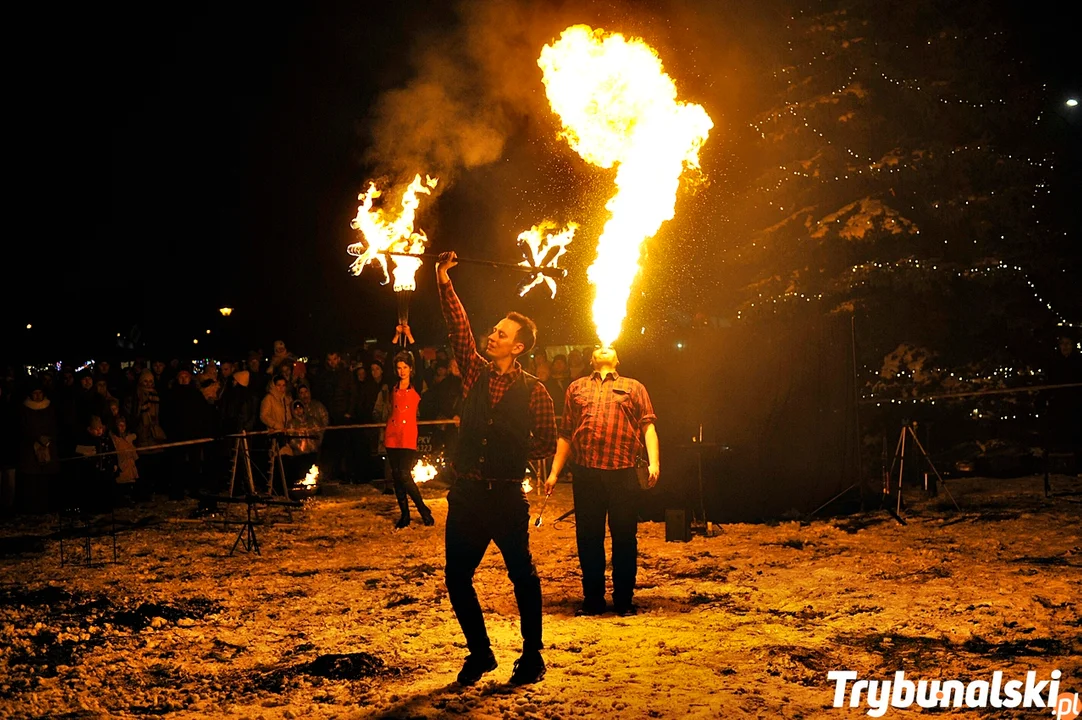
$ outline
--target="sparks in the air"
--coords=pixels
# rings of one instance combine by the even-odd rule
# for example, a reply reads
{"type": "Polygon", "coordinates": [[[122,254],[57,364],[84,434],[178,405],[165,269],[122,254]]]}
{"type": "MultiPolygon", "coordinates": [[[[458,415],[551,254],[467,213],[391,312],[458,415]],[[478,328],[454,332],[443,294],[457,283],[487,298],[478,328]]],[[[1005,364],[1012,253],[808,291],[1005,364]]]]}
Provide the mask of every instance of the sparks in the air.
{"type": "MultiPolygon", "coordinates": [[[[418,173],[403,193],[398,212],[373,206],[374,201],[383,194],[374,183],[370,183],[368,191],[357,196],[361,203],[350,226],[362,233],[363,241],[349,245],[346,251],[357,258],[349,268],[354,275],[360,275],[367,263],[374,262],[379,265],[383,273],[382,285],[390,281],[386,253],[406,253],[414,255],[423,253],[427,242],[427,237],[423,230],[414,230],[417,209],[420,203],[419,194],[430,195],[439,180],[428,176],[423,181],[418,173]]],[[[393,273],[395,292],[415,290],[415,274],[422,264],[420,259],[395,255],[393,273]]]]}
{"type": "Polygon", "coordinates": [[[699,169],[699,151],[714,123],[700,105],[678,101],[675,83],[664,71],[656,51],[640,39],[579,25],[566,29],[557,41],[544,47],[538,60],[550,105],[563,124],[561,135],[586,161],[603,168],[616,168],[615,182],[617,190],[606,206],[610,215],[599,239],[597,256],[586,275],[595,288],[593,315],[598,337],[608,347],[619,337],[633,281],[639,272],[643,241],[657,233],[662,223],[673,218],[677,191],[685,169],[699,169]]]}

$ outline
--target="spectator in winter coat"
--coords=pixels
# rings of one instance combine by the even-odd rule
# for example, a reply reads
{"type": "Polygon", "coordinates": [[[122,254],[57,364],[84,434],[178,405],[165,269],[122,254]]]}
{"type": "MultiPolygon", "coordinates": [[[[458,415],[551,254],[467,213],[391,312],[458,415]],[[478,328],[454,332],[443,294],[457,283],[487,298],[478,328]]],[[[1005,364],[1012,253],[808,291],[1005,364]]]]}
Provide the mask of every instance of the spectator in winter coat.
{"type": "Polygon", "coordinates": [[[79,386],[75,392],[76,418],[76,427],[72,428],[74,434],[80,434],[89,422],[89,418],[101,409],[101,397],[95,390],[95,383],[91,373],[84,371],[78,374],[79,386]]]}
{"type": "Polygon", "coordinates": [[[287,382],[283,376],[276,376],[273,380],[270,390],[263,399],[260,406],[260,419],[268,430],[281,432],[285,429],[286,423],[290,418],[290,409],[287,403],[287,382]]]}
{"type": "Polygon", "coordinates": [[[298,394],[297,401],[293,403],[293,407],[296,407],[296,402],[300,402],[303,406],[305,410],[306,419],[311,422],[313,426],[317,428],[319,433],[319,441],[322,443],[325,431],[329,424],[329,415],[325,406],[318,400],[313,399],[310,390],[307,385],[301,385],[298,389],[298,394]]]}
{"type": "Polygon", "coordinates": [[[214,362],[210,362],[198,377],[197,382],[200,391],[207,402],[212,405],[217,403],[221,392],[221,386],[218,375],[218,367],[214,362]]]}
{"type": "MultiPolygon", "coordinates": [[[[164,391],[168,381],[168,377],[166,373],[167,366],[164,361],[158,359],[151,362],[151,370],[155,389],[160,392],[164,391]]],[[[142,372],[140,375],[140,384],[142,384],[142,372]]]]}
{"type": "Polygon", "coordinates": [[[15,471],[18,455],[18,432],[16,414],[16,408],[12,400],[10,392],[6,389],[4,384],[0,382],[0,519],[10,515],[14,512],[15,490],[15,471]]]}
{"type": "Polygon", "coordinates": [[[283,340],[275,340],[273,346],[273,350],[269,365],[266,369],[266,373],[273,376],[279,374],[284,375],[283,368],[288,364],[290,374],[292,371],[292,366],[296,358],[293,354],[288,351],[283,340]]]}
{"type": "Polygon", "coordinates": [[[135,448],[134,443],[137,435],[129,432],[126,417],[118,416],[114,426],[110,428],[111,438],[117,451],[119,473],[116,480],[117,484],[131,484],[136,482],[139,477],[137,465],[138,453],[135,448]]]}
{"type": "MultiPolygon", "coordinates": [[[[193,382],[192,373],[186,369],[180,369],[173,386],[168,392],[163,406],[162,423],[168,436],[174,441],[181,441],[212,437],[215,433],[215,414],[213,409],[193,382]]],[[[173,499],[183,499],[186,490],[191,495],[203,487],[206,468],[203,445],[186,445],[172,451],[170,495],[173,499]]]]}
{"type": "Polygon", "coordinates": [[[239,370],[232,374],[232,383],[223,393],[219,406],[221,414],[221,425],[223,434],[228,435],[254,431],[260,414],[260,400],[255,393],[249,386],[250,374],[248,370],[239,370]]]}
{"type": "MultiPolygon", "coordinates": [[[[320,376],[320,381],[312,394],[321,400],[327,409],[331,426],[349,424],[353,419],[352,413],[354,401],[354,382],[350,371],[342,361],[340,354],[332,351],[326,355],[326,366],[320,376]]],[[[326,437],[323,449],[323,457],[326,480],[332,481],[342,477],[348,477],[355,469],[348,466],[346,437],[343,432],[332,433],[326,437]]]]}
{"type": "Polygon", "coordinates": [[[112,507],[115,480],[119,472],[118,458],[111,436],[106,430],[105,425],[99,417],[93,416],[76,447],[76,453],[90,459],[79,461],[76,486],[65,493],[65,501],[85,511],[98,512],[112,507]]]}
{"type": "Polygon", "coordinates": [[[31,513],[45,513],[55,501],[53,495],[60,469],[57,447],[58,424],[56,414],[40,385],[33,385],[20,410],[19,421],[19,459],[16,480],[16,507],[19,511],[31,513]]]}
{"type": "Polygon", "coordinates": [[[292,403],[291,418],[287,423],[286,431],[289,438],[288,454],[283,454],[283,467],[288,483],[295,483],[304,478],[308,470],[313,466],[318,464],[321,430],[308,415],[302,402],[298,400],[292,403]]]}
{"type": "Polygon", "coordinates": [[[234,362],[229,361],[222,361],[219,366],[219,381],[220,387],[219,400],[224,393],[233,383],[233,374],[235,370],[234,362]]]}
{"type": "MultiPolygon", "coordinates": [[[[163,451],[141,449],[166,442],[166,435],[160,423],[161,405],[160,397],[155,385],[155,376],[152,371],[144,370],[139,377],[139,385],[136,392],[134,431],[136,435],[136,446],[140,448],[141,460],[140,470],[146,485],[145,489],[147,493],[163,485],[165,472],[163,451]]],[[[161,365],[164,371],[164,363],[154,362],[155,366],[161,365]]]]}

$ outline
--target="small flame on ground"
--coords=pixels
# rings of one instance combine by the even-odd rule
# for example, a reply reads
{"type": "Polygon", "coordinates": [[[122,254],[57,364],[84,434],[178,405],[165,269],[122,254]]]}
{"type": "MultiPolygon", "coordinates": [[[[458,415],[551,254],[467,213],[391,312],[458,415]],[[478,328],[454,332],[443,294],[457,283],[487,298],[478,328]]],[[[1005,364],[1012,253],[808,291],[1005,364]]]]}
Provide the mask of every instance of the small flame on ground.
{"type": "Polygon", "coordinates": [[[318,465],[312,465],[308,471],[305,477],[300,484],[305,487],[308,488],[314,487],[317,483],[319,472],[318,465]]]}
{"type": "Polygon", "coordinates": [[[422,484],[432,480],[437,476],[438,470],[434,465],[423,460],[418,460],[412,471],[414,481],[418,484],[422,484]]]}
{"type": "Polygon", "coordinates": [[[564,30],[559,39],[543,48],[538,60],[550,105],[563,124],[561,135],[587,162],[603,168],[616,168],[615,183],[617,191],[606,206],[611,214],[598,241],[598,256],[586,275],[595,288],[593,314],[599,340],[607,347],[618,338],[626,312],[632,284],[639,271],[642,242],[656,234],[664,222],[673,218],[677,191],[685,169],[699,169],[698,153],[714,123],[700,105],[678,101],[675,82],[665,73],[657,52],[642,40],[577,24],[564,30]]]}
{"type": "MultiPolygon", "coordinates": [[[[383,284],[390,282],[386,252],[420,254],[424,252],[427,242],[427,237],[423,230],[414,230],[416,212],[420,202],[419,194],[430,195],[439,180],[426,175],[424,182],[418,173],[402,195],[401,208],[397,214],[382,208],[373,208],[373,201],[383,195],[373,182],[369,183],[368,191],[357,196],[361,203],[350,226],[362,233],[364,241],[349,245],[346,252],[358,258],[350,265],[350,271],[355,275],[360,275],[365,266],[371,262],[378,264],[383,272],[383,284]]],[[[394,264],[393,275],[395,292],[416,289],[415,274],[422,264],[420,258],[392,257],[394,264]]]]}
{"type": "MultiPolygon", "coordinates": [[[[579,225],[572,221],[563,229],[556,232],[557,224],[553,221],[545,220],[520,234],[518,238],[519,247],[525,258],[519,265],[530,267],[558,267],[558,260],[566,251],[567,246],[572,240],[579,225]]],[[[520,298],[535,287],[543,283],[550,289],[550,297],[554,298],[556,293],[556,282],[551,276],[538,272],[529,283],[519,292],[520,298]]]]}

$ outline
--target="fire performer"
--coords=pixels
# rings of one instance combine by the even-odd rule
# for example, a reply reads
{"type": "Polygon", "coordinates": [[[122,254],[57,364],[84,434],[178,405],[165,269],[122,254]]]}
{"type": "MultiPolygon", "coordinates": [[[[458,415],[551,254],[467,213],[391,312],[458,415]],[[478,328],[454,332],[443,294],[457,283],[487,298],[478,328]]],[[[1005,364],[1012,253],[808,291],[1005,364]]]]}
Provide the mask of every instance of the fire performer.
{"type": "Polygon", "coordinates": [[[541,585],[529,548],[529,504],[521,485],[529,460],[548,457],[555,451],[556,431],[552,399],[542,383],[524,371],[517,360],[535,347],[536,325],[527,317],[513,311],[495,324],[486,340],[487,361],[478,351],[468,318],[447,273],[458,263],[454,252],[442,254],[436,266],[441,303],[453,352],[462,372],[464,400],[458,444],[451,463],[455,482],[448,494],[448,514],[446,530],[446,580],[450,601],[464,634],[470,654],[458,676],[458,683],[471,685],[497,666],[472,578],[491,541],[502,553],[519,609],[523,643],[521,656],[515,663],[510,683],[521,685],[540,681],[544,676],[541,585]]]}
{"type": "Polygon", "coordinates": [[[648,488],[655,485],[659,475],[659,447],[655,424],[656,419],[648,393],[642,383],[617,373],[619,361],[615,348],[596,348],[591,359],[593,374],[574,381],[568,386],[556,454],[544,489],[550,494],[570,456],[572,461],[573,493],[576,516],[576,534],[584,599],[579,615],[600,615],[606,611],[604,542],[606,514],[612,538],[612,585],[613,609],[621,616],[635,614],[638,608],[632,603],[637,569],[637,501],[639,484],[636,466],[644,444],[648,458],[648,488]]]}
{"type": "MultiPolygon", "coordinates": [[[[411,524],[409,500],[412,499],[425,527],[433,525],[434,519],[430,510],[426,505],[414,480],[412,470],[417,460],[417,444],[418,436],[417,413],[421,397],[413,384],[414,359],[408,351],[401,351],[393,358],[397,380],[391,393],[391,409],[385,432],[385,444],[396,497],[402,514],[394,526],[399,530],[411,524]]],[[[408,326],[399,325],[399,329],[405,328],[404,332],[412,340],[408,326]]]]}

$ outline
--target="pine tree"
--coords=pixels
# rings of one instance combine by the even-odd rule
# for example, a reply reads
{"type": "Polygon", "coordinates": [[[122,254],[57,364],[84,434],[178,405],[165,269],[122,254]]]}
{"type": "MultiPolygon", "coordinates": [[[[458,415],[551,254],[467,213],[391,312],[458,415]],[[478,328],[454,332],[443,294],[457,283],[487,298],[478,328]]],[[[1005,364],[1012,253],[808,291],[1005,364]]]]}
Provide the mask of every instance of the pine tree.
{"type": "Polygon", "coordinates": [[[733,300],[744,323],[807,306],[828,313],[854,312],[863,383],[875,393],[908,395],[956,389],[961,382],[998,383],[1044,351],[1042,333],[1068,321],[1040,295],[1040,279],[1062,262],[1064,229],[1049,221],[1049,182],[1054,160],[1040,121],[1049,98],[1018,69],[1008,29],[981,2],[883,4],[860,0],[794,11],[786,30],[787,62],[768,73],[776,103],[747,127],[745,159],[755,158],[752,185],[729,201],[736,230],[726,258],[740,289],[733,300]]]}

